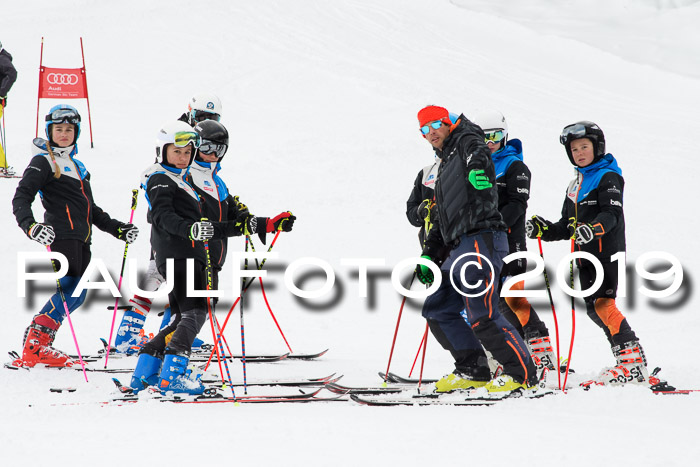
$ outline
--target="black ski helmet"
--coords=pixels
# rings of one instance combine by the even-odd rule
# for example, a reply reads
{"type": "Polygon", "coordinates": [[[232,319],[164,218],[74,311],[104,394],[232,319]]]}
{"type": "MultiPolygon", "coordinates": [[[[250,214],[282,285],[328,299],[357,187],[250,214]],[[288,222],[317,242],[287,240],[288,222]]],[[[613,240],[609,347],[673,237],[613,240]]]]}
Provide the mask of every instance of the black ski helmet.
{"type": "Polygon", "coordinates": [[[197,160],[202,161],[200,153],[209,154],[213,152],[217,155],[220,161],[224,156],[228,148],[229,142],[229,135],[227,129],[220,122],[213,120],[206,120],[196,124],[194,130],[200,135],[201,143],[196,155],[197,160]]]}
{"type": "Polygon", "coordinates": [[[572,164],[576,166],[571,151],[571,142],[578,139],[586,138],[592,141],[594,149],[594,162],[598,160],[606,154],[604,133],[597,124],[590,121],[580,121],[566,126],[562,131],[560,137],[560,141],[565,147],[568,156],[572,164]]]}

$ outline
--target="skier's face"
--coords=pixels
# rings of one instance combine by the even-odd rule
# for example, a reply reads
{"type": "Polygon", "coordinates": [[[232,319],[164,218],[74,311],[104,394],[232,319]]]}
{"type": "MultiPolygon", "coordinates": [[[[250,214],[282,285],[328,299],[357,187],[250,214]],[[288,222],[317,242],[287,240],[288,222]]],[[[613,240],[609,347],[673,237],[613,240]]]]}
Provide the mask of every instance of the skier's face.
{"type": "Polygon", "coordinates": [[[60,123],[56,124],[51,124],[51,132],[52,140],[57,146],[62,147],[67,147],[73,144],[75,137],[75,128],[73,124],[67,123],[60,123]]]}
{"type": "Polygon", "coordinates": [[[430,129],[429,133],[425,134],[424,138],[436,149],[442,150],[445,140],[450,134],[449,126],[443,123],[438,129],[433,128],[429,123],[428,128],[430,129]]]}
{"type": "Polygon", "coordinates": [[[595,157],[592,141],[587,138],[580,138],[571,142],[571,152],[573,159],[577,166],[581,167],[585,167],[591,164],[595,157]]]}
{"type": "Polygon", "coordinates": [[[181,169],[186,169],[189,165],[192,153],[192,147],[189,143],[186,147],[178,147],[173,144],[166,145],[166,160],[168,164],[176,168],[181,169]]]}

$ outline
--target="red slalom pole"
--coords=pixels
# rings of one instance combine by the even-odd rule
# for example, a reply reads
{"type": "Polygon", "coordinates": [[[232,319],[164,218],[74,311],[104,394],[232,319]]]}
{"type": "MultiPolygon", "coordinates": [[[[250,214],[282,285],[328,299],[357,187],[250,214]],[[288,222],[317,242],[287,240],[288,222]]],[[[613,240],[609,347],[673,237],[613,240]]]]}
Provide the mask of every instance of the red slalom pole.
{"type": "Polygon", "coordinates": [[[423,351],[422,355],[420,372],[418,386],[418,392],[420,392],[420,390],[422,382],[425,358],[427,346],[427,340],[429,328],[428,322],[426,319],[426,326],[423,341],[424,339],[423,351]]]}
{"type": "MultiPolygon", "coordinates": [[[[387,368],[385,372],[385,377],[384,382],[386,383],[388,379],[388,374],[389,372],[394,350],[397,337],[402,314],[407,298],[405,295],[401,303],[397,319],[397,321],[391,347],[390,354],[388,361],[387,368]]],[[[410,289],[415,279],[416,275],[416,270],[413,274],[408,289],[410,289]]]]}
{"type": "Polygon", "coordinates": [[[413,371],[419,355],[422,348],[425,343],[427,336],[423,334],[419,347],[413,362],[411,369],[409,373],[409,377],[411,377],[413,371]]]}
{"type": "MultiPolygon", "coordinates": [[[[566,391],[566,382],[567,382],[570,365],[575,335],[575,300],[572,294],[571,298],[572,314],[572,325],[571,338],[565,375],[562,389],[566,391]]],[[[571,288],[574,289],[574,260],[572,259],[570,263],[570,276],[571,288]]],[[[573,253],[575,249],[575,241],[573,237],[571,240],[571,252],[573,253]]]]}
{"type": "MultiPolygon", "coordinates": [[[[561,391],[562,387],[561,383],[560,366],[560,346],[558,322],[557,318],[553,299],[549,282],[548,276],[545,264],[543,271],[546,287],[549,298],[553,316],[555,326],[556,348],[556,353],[557,361],[555,366],[558,378],[558,386],[561,391]]],[[[544,257],[542,244],[541,237],[537,236],[540,254],[544,264],[544,257]]]]}
{"type": "Polygon", "coordinates": [[[270,306],[264,289],[263,282],[261,277],[258,277],[259,280],[263,298],[272,318],[284,341],[291,354],[293,351],[290,346],[277,320],[270,306]]]}

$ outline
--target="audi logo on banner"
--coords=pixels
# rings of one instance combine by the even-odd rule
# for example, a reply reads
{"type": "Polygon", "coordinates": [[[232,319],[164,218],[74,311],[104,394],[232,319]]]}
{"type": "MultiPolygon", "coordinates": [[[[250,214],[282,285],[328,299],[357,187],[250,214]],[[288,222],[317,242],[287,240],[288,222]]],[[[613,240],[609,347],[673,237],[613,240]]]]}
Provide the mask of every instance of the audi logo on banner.
{"type": "Polygon", "coordinates": [[[79,79],[78,75],[74,74],[69,74],[49,73],[46,78],[48,83],[54,85],[74,85],[78,83],[79,79]]]}

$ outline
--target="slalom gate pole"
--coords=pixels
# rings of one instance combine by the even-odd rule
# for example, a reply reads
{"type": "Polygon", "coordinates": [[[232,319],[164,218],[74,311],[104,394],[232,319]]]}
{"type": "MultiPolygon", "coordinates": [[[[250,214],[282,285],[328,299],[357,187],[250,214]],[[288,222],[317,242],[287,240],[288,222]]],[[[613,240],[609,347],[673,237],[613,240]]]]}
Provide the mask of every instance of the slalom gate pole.
{"type": "MultiPolygon", "coordinates": [[[[108,360],[111,348],[111,344],[118,306],[119,296],[115,300],[114,310],[107,345],[107,349],[104,368],[107,368],[108,360]]],[[[132,189],[131,210],[129,224],[133,223],[133,219],[138,200],[138,189],[132,189]]],[[[124,253],[123,255],[118,286],[118,290],[120,290],[122,283],[129,244],[130,243],[125,243],[124,253]]]]}
{"type": "MultiPolygon", "coordinates": [[[[281,328],[269,304],[265,291],[262,279],[260,276],[259,279],[262,295],[268,310],[288,349],[291,354],[293,351],[286,338],[284,333],[281,328]]],[[[250,240],[250,247],[254,253],[255,252],[255,248],[251,238],[250,240]]],[[[260,270],[261,267],[258,263],[256,258],[256,265],[260,270]]],[[[246,244],[247,246],[248,239],[246,244]]]]}
{"type": "MultiPolygon", "coordinates": [[[[214,321],[211,304],[211,297],[207,296],[206,299],[207,305],[207,309],[211,326],[212,333],[214,341],[214,350],[216,351],[218,363],[220,369],[220,373],[223,385],[225,386],[226,382],[224,379],[224,375],[221,363],[223,350],[220,337],[222,335],[216,333],[214,325],[214,321]]],[[[208,241],[204,241],[204,245],[206,256],[206,266],[207,290],[213,290],[213,281],[211,261],[208,241]]],[[[230,387],[234,401],[236,400],[236,397],[227,362],[225,358],[223,359],[230,387]]]]}
{"type": "MultiPolygon", "coordinates": [[[[242,288],[241,293],[237,299],[235,300],[228,313],[221,328],[222,332],[225,331],[227,324],[232,313],[236,306],[239,302],[241,300],[242,296],[248,289],[253,282],[254,278],[250,278],[246,285],[242,288]]],[[[269,253],[272,249],[281,231],[277,231],[277,232],[270,246],[267,251],[269,253]]],[[[214,354],[213,350],[205,366],[205,371],[208,366],[214,354]]],[[[262,269],[267,259],[268,258],[264,258],[257,269],[262,269]]]]}
{"type": "MultiPolygon", "coordinates": [[[[543,271],[544,278],[547,291],[553,315],[555,328],[556,346],[556,356],[557,360],[555,368],[556,368],[558,379],[558,386],[561,391],[562,387],[561,383],[560,360],[560,345],[558,323],[550,285],[545,264],[543,271]]],[[[541,258],[544,264],[544,257],[541,237],[537,236],[538,244],[541,258]]]]}
{"type": "MultiPolygon", "coordinates": [[[[574,343],[575,333],[575,300],[573,295],[571,296],[572,316],[572,323],[571,338],[570,345],[568,353],[568,357],[562,390],[566,390],[566,384],[568,377],[569,370],[571,361],[572,351],[574,343]]],[[[572,291],[574,288],[574,260],[572,259],[570,263],[570,280],[572,291]]],[[[573,237],[571,240],[571,252],[573,253],[575,249],[575,241],[573,237]]]]}
{"type": "Polygon", "coordinates": [[[420,372],[418,386],[418,392],[420,392],[420,390],[422,382],[424,367],[425,358],[427,346],[427,340],[429,329],[428,321],[426,319],[426,325],[424,335],[424,339],[423,351],[422,355],[420,372]]]}
{"type": "Polygon", "coordinates": [[[413,362],[411,369],[409,373],[409,377],[411,377],[413,371],[419,355],[422,348],[425,343],[427,336],[423,334],[419,347],[413,362]]]}
{"type": "MultiPolygon", "coordinates": [[[[82,357],[70,315],[70,313],[59,277],[56,280],[59,293],[64,306],[64,310],[67,318],[72,335],[84,376],[86,383],[88,380],[85,368],[85,364],[82,357]]],[[[54,259],[51,259],[51,263],[55,274],[58,274],[58,270],[54,259]]],[[[46,248],[49,253],[51,253],[50,245],[46,245],[46,248]]]]}
{"type": "MultiPolygon", "coordinates": [[[[247,366],[245,344],[245,331],[244,322],[243,299],[243,290],[240,296],[240,308],[239,306],[240,322],[241,350],[244,385],[244,392],[247,396],[247,366]]],[[[249,251],[250,236],[246,234],[245,252],[249,251]]],[[[244,269],[247,271],[249,262],[247,258],[244,261],[244,269]]],[[[242,286],[245,284],[245,278],[243,278],[241,282],[242,286]]]]}
{"type": "MultiPolygon", "coordinates": [[[[407,298],[405,295],[401,303],[397,319],[397,321],[391,347],[386,371],[385,376],[384,383],[386,383],[388,379],[388,375],[392,359],[400,323],[404,306],[406,302],[407,298]]],[[[415,270],[409,284],[408,289],[410,289],[416,277],[417,273],[415,270]]]]}

